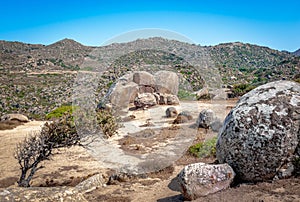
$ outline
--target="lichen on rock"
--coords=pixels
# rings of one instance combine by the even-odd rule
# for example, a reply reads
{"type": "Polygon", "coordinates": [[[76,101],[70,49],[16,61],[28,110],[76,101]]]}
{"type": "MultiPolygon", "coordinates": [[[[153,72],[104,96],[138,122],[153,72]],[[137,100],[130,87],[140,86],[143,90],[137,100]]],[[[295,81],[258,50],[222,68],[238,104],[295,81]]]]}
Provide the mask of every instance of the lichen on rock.
{"type": "Polygon", "coordinates": [[[266,84],[255,89],[244,95],[238,102],[235,108],[233,108],[226,118],[223,126],[219,134],[217,144],[217,157],[220,163],[228,163],[235,171],[241,180],[255,182],[269,180],[275,177],[288,177],[285,171],[294,169],[292,162],[294,158],[298,158],[297,147],[299,147],[300,127],[300,85],[294,82],[288,81],[278,81],[266,84]]]}

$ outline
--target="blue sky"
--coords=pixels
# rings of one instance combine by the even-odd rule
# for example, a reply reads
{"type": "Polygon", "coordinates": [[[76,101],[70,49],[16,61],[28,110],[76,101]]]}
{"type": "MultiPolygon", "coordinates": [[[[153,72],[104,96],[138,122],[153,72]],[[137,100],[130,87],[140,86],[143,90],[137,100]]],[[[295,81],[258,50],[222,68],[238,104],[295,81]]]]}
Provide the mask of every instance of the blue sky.
{"type": "Polygon", "coordinates": [[[100,45],[121,34],[134,30],[153,28],[173,31],[187,37],[197,44],[206,45],[215,45],[221,43],[238,41],[266,46],[280,50],[294,51],[300,47],[300,17],[299,12],[300,0],[270,1],[257,0],[247,1],[236,1],[192,0],[181,1],[157,0],[145,1],[140,0],[106,1],[78,0],[62,1],[54,0],[50,1],[44,0],[19,1],[15,0],[2,0],[1,5],[0,20],[0,40],[20,41],[28,43],[36,43],[49,44],[64,38],[71,38],[87,45],[100,45]]]}

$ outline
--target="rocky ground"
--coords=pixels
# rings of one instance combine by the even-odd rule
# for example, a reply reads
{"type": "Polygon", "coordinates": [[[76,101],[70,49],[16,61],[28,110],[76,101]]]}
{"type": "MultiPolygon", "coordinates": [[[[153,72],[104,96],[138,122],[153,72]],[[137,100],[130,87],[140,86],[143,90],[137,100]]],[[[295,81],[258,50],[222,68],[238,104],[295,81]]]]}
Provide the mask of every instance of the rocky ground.
{"type": "MultiPolygon", "coordinates": [[[[171,166],[160,171],[151,173],[138,177],[132,177],[120,176],[114,180],[108,178],[115,172],[107,167],[101,161],[97,160],[88,152],[84,148],[77,146],[56,150],[51,160],[43,162],[43,168],[37,172],[32,182],[32,188],[28,189],[21,189],[16,187],[16,182],[20,173],[18,165],[13,156],[15,145],[25,137],[30,131],[39,130],[42,122],[33,121],[24,124],[14,129],[0,131],[1,142],[0,172],[0,193],[1,201],[6,201],[13,195],[22,199],[22,201],[29,201],[29,196],[36,201],[40,201],[49,199],[53,200],[57,200],[64,195],[66,197],[69,193],[70,199],[66,201],[145,201],[175,202],[184,200],[181,194],[173,187],[171,182],[185,165],[195,162],[204,162],[211,163],[216,159],[196,158],[187,153],[181,157],[171,166]],[[82,191],[74,186],[96,174],[100,174],[102,180],[97,186],[82,191]]],[[[290,178],[276,181],[253,184],[240,184],[231,188],[209,196],[197,199],[196,201],[300,201],[300,178],[290,178]]],[[[217,135],[211,131],[200,129],[195,137],[195,142],[217,135]]],[[[219,103],[206,103],[198,103],[199,108],[195,109],[195,112],[204,108],[210,106],[216,109],[219,103]]],[[[230,108],[234,105],[235,101],[226,102],[227,111],[220,115],[224,117],[230,108]]],[[[160,141],[171,137],[176,130],[169,130],[169,136],[163,136],[160,141]]],[[[138,116],[142,112],[138,112],[134,115],[138,116]]],[[[147,117],[139,121],[143,123],[147,117]]],[[[193,124],[194,119],[188,124],[193,124]]],[[[127,132],[123,127],[123,133],[127,132]]]]}

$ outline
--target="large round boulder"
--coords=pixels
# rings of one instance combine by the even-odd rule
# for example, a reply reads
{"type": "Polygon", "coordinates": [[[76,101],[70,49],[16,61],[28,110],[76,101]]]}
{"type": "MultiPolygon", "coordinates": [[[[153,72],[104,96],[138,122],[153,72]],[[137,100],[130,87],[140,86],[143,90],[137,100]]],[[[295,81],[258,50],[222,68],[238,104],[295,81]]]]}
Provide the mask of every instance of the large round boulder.
{"type": "Polygon", "coordinates": [[[291,175],[296,167],[293,164],[294,160],[300,157],[300,146],[299,142],[300,134],[300,84],[289,81],[277,81],[260,86],[244,95],[238,102],[235,108],[233,108],[226,118],[223,126],[219,134],[217,144],[217,158],[220,163],[228,163],[235,171],[239,179],[252,182],[269,180],[275,177],[287,177],[291,175]]]}

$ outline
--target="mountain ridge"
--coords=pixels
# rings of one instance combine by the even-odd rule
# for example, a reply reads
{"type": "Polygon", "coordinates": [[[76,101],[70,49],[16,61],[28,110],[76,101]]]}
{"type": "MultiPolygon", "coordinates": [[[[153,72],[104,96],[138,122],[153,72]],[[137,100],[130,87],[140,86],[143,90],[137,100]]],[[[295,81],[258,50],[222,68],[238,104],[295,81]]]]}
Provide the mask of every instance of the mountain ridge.
{"type": "Polygon", "coordinates": [[[12,42],[0,41],[0,115],[7,113],[23,113],[32,118],[41,118],[58,106],[71,104],[74,84],[77,75],[80,71],[87,72],[97,71],[92,66],[101,67],[103,59],[109,58],[114,55],[113,60],[102,73],[98,82],[97,99],[103,97],[109,88],[119,77],[130,72],[143,70],[152,73],[162,70],[175,71],[179,77],[181,82],[180,88],[181,94],[190,95],[204,86],[206,81],[205,76],[209,79],[222,79],[221,84],[225,87],[233,89],[241,84],[242,88],[254,87],[271,81],[284,79],[289,80],[300,80],[300,58],[290,53],[271,49],[266,47],[238,42],[230,43],[224,43],[214,46],[203,46],[161,38],[148,38],[126,43],[118,43],[97,47],[85,46],[71,39],[64,39],[49,45],[35,44],[29,44],[18,42],[12,42]],[[201,65],[190,61],[198,57],[209,59],[209,66],[201,65]],[[214,68],[218,75],[209,74],[209,68],[214,68]],[[148,48],[149,47],[157,47],[156,51],[148,48]]]}

